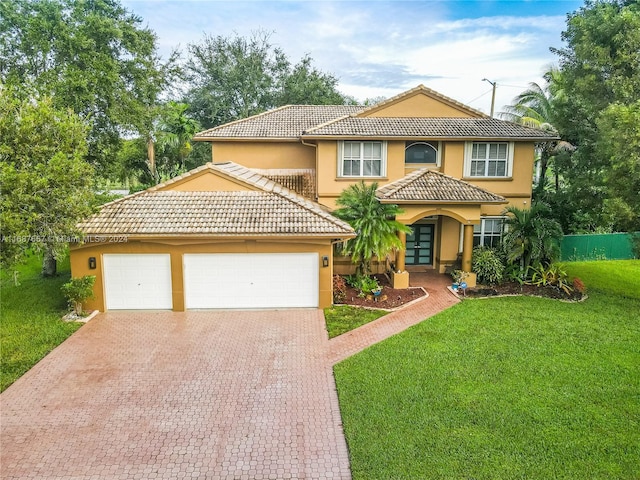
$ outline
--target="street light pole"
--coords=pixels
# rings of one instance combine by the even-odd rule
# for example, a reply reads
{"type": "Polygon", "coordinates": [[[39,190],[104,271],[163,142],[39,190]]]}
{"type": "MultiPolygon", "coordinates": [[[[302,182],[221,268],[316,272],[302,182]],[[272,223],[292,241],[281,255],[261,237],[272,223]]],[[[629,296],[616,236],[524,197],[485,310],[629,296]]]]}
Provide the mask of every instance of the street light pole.
{"type": "Polygon", "coordinates": [[[490,116],[492,117],[494,116],[495,96],[496,92],[497,82],[493,82],[487,79],[488,78],[483,78],[482,81],[486,81],[492,85],[492,94],[491,107],[490,116]]]}

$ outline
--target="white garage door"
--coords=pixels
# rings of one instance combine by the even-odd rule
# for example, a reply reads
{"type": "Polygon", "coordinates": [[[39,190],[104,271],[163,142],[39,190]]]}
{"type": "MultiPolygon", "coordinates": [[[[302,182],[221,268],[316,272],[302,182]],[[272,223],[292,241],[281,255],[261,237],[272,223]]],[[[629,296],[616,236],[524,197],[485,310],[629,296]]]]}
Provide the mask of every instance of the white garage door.
{"type": "Polygon", "coordinates": [[[292,253],[290,254],[185,254],[183,258],[184,266],[185,305],[187,309],[223,308],[227,309],[240,308],[273,308],[318,307],[318,253],[292,253]]]}
{"type": "Polygon", "coordinates": [[[105,300],[107,309],[172,309],[172,302],[171,266],[169,254],[103,254],[105,300]]]}

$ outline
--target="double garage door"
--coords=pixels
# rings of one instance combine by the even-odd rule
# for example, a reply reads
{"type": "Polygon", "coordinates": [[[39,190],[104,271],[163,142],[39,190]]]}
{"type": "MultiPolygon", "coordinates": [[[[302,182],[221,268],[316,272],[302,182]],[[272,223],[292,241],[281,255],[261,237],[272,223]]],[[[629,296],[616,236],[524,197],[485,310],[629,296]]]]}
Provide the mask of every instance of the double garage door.
{"type": "MultiPolygon", "coordinates": [[[[295,308],[318,306],[319,274],[318,253],[245,253],[241,254],[183,254],[183,277],[185,309],[295,308]]],[[[173,309],[170,254],[104,254],[103,259],[106,309],[173,309]]]]}

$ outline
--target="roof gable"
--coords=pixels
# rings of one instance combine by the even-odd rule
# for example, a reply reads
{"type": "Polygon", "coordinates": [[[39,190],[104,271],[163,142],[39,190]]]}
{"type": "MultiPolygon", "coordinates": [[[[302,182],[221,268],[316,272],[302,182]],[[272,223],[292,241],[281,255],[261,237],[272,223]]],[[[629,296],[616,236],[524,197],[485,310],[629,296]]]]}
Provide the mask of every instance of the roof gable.
{"type": "Polygon", "coordinates": [[[487,117],[487,115],[464,104],[428,88],[423,85],[419,86],[395,96],[363,110],[354,115],[361,118],[370,117],[414,117],[428,118],[487,117]]]}
{"type": "Polygon", "coordinates": [[[285,236],[347,238],[355,236],[353,229],[346,223],[327,212],[318,204],[309,200],[256,172],[231,162],[221,164],[207,164],[168,182],[103,205],[99,212],[77,226],[87,235],[176,236],[207,236],[222,237],[245,236],[285,236]],[[203,180],[212,180],[215,175],[239,186],[234,190],[213,191],[201,189],[190,191],[185,188],[190,185],[200,185],[203,180]],[[175,189],[170,186],[179,186],[183,189],[175,189]]]}
{"type": "Polygon", "coordinates": [[[379,188],[375,195],[384,203],[471,203],[507,203],[505,198],[471,184],[430,169],[424,168],[411,173],[396,181],[379,188]]]}

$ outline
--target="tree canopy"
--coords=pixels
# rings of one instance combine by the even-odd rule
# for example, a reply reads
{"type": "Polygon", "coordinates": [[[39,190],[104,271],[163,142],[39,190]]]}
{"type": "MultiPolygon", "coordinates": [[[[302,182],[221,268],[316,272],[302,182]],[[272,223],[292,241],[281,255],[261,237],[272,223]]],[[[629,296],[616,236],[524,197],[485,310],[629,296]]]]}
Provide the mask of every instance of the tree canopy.
{"type": "Polygon", "coordinates": [[[565,228],[572,232],[599,230],[612,231],[640,230],[640,168],[638,164],[638,146],[640,142],[640,124],[638,116],[640,111],[640,3],[630,0],[588,0],[582,8],[568,16],[567,27],[561,38],[567,43],[565,48],[552,50],[559,56],[559,69],[551,84],[552,92],[567,92],[554,98],[555,126],[562,137],[577,147],[574,154],[563,158],[557,165],[562,178],[561,190],[547,200],[563,209],[566,216],[563,221],[565,228]]]}
{"type": "Polygon", "coordinates": [[[42,272],[49,275],[55,273],[55,259],[64,253],[67,243],[77,235],[76,223],[91,212],[93,196],[93,169],[84,159],[87,150],[85,125],[72,111],[56,109],[50,98],[22,101],[15,98],[10,91],[3,89],[0,93],[0,182],[3,187],[0,215],[2,227],[2,247],[0,251],[0,259],[3,266],[12,266],[19,262],[29,249],[44,250],[47,255],[49,270],[42,272]]]}
{"type": "Polygon", "coordinates": [[[145,132],[150,129],[151,112],[175,72],[175,56],[162,64],[156,53],[156,36],[150,29],[142,27],[142,19],[123,8],[117,0],[4,0],[0,5],[0,82],[12,88],[24,98],[31,98],[38,95],[51,96],[53,107],[61,109],[70,108],[89,125],[87,158],[103,175],[107,175],[120,144],[122,133],[145,132]]]}
{"type": "Polygon", "coordinates": [[[336,90],[337,80],[333,75],[324,73],[312,66],[312,58],[306,56],[293,66],[283,50],[270,44],[268,32],[255,32],[248,38],[237,36],[228,37],[206,35],[200,43],[188,45],[188,59],[185,72],[189,83],[186,99],[192,113],[204,128],[208,128],[249,116],[286,104],[343,104],[347,99],[336,90]]]}

